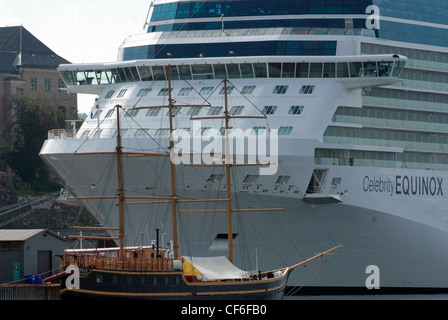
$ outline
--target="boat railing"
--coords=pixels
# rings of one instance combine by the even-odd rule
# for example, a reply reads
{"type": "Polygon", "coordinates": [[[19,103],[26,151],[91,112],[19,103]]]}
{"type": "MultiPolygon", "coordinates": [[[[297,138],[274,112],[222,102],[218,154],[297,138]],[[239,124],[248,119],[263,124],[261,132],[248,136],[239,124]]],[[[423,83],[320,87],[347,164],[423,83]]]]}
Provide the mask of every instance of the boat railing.
{"type": "Polygon", "coordinates": [[[78,254],[66,254],[61,256],[61,266],[65,267],[70,265],[74,265],[80,268],[94,268],[112,270],[122,270],[145,271],[169,271],[180,270],[179,264],[180,260],[161,257],[162,258],[132,257],[122,257],[106,256],[98,254],[88,254],[80,253],[78,254]]]}
{"type": "Polygon", "coordinates": [[[68,132],[64,129],[53,129],[48,131],[48,139],[62,139],[73,138],[73,135],[70,133],[66,133],[68,132]]]}

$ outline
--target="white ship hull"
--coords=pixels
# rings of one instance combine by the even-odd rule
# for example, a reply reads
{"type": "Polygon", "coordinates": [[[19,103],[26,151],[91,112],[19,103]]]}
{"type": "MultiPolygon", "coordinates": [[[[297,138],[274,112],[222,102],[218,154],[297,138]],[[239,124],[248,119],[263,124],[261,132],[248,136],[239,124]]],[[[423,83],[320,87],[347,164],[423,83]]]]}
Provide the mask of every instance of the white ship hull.
{"type": "MultiPolygon", "coordinates": [[[[364,167],[319,166],[329,170],[319,193],[306,194],[308,183],[315,167],[313,157],[301,153],[317,142],[301,140],[288,145],[288,151],[281,143],[279,150],[289,154],[279,157],[279,173],[292,176],[287,184],[278,185],[273,177],[267,176],[246,188],[241,183],[245,176],[259,169],[239,169],[233,177],[235,206],[242,208],[285,208],[285,212],[236,213],[234,218],[235,250],[236,264],[255,269],[257,264],[266,268],[276,268],[339,243],[344,245],[322,268],[319,263],[299,270],[291,275],[288,286],[319,287],[366,290],[367,267],[378,266],[380,273],[380,289],[448,289],[448,281],[444,281],[448,251],[448,228],[446,218],[446,202],[448,175],[438,171],[394,169],[376,169],[364,167]],[[340,177],[341,183],[336,186],[331,184],[334,177],[340,177]],[[243,245],[248,245],[248,249],[239,250],[243,245]]],[[[76,140],[64,141],[65,154],[57,153],[61,146],[61,140],[47,140],[42,157],[64,176],[76,197],[114,195],[116,191],[114,185],[116,170],[105,171],[102,164],[115,161],[111,155],[93,156],[73,155],[81,142],[76,140]]],[[[179,214],[179,225],[181,254],[221,254],[227,249],[225,214],[217,213],[213,216],[197,213],[179,214]],[[184,228],[188,228],[192,235],[185,238],[184,228]]],[[[125,161],[127,197],[142,195],[145,189],[151,195],[165,194],[169,189],[169,166],[159,158],[129,159],[125,161]]],[[[170,231],[170,211],[167,204],[152,205],[132,205],[126,223],[127,234],[134,235],[134,244],[146,244],[155,237],[155,227],[165,231],[164,242],[172,238],[170,231]]],[[[182,182],[177,186],[180,199],[201,199],[205,197],[225,197],[222,181],[209,182],[206,178],[222,169],[178,167],[178,176],[182,182]]],[[[103,224],[114,227],[118,211],[115,200],[87,200],[85,205],[103,224]]],[[[113,151],[114,139],[85,141],[82,150],[113,151]]],[[[222,207],[196,204],[194,208],[209,209],[222,207]]]]}

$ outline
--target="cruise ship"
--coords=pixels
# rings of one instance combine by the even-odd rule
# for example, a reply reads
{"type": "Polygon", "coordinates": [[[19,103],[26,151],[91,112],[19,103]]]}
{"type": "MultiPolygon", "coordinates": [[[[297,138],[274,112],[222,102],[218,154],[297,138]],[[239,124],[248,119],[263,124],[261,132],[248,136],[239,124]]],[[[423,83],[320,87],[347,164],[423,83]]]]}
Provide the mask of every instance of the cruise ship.
{"type": "MultiPolygon", "coordinates": [[[[296,271],[287,282],[297,292],[339,293],[438,292],[448,289],[448,51],[448,5],[445,1],[331,0],[224,1],[157,0],[151,1],[144,32],[129,36],[119,48],[117,62],[61,65],[59,71],[70,92],[95,95],[96,99],[89,116],[78,131],[51,130],[39,154],[59,177],[75,201],[80,201],[104,226],[115,227],[118,216],[115,155],[117,130],[116,105],[122,108],[120,119],[124,158],[124,193],[135,200],[169,194],[170,163],[164,155],[170,154],[170,112],[164,107],[173,103],[172,119],[175,129],[187,134],[176,140],[177,155],[183,157],[176,167],[177,197],[182,200],[226,198],[226,181],[223,168],[218,166],[189,166],[189,162],[221,163],[226,156],[219,147],[224,136],[223,104],[228,101],[231,116],[230,127],[243,133],[242,144],[235,143],[232,160],[249,165],[236,166],[231,179],[233,198],[242,209],[283,207],[283,211],[234,213],[233,236],[235,264],[249,270],[284,266],[338,244],[343,246],[325,261],[296,271]],[[262,168],[248,164],[253,157],[268,160],[262,168]],[[209,158],[197,156],[208,150],[209,158]],[[223,80],[229,83],[224,91],[223,80]]],[[[220,213],[221,203],[185,202],[178,203],[179,244],[183,255],[219,255],[227,249],[226,216],[220,213]]],[[[170,204],[134,200],[127,205],[125,222],[128,245],[148,246],[155,239],[156,229],[161,230],[163,244],[172,240],[170,204]]]]}

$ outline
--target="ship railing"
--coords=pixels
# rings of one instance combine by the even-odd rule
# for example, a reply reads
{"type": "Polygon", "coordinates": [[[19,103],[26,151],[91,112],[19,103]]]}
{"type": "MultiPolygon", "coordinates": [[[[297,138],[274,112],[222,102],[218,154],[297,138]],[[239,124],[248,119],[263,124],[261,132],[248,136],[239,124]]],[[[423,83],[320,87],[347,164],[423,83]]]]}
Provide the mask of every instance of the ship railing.
{"type": "MultiPolygon", "coordinates": [[[[174,261],[179,261],[181,260],[161,257],[162,258],[132,257],[122,257],[106,256],[98,254],[81,254],[65,254],[61,256],[61,267],[65,267],[70,265],[74,265],[80,268],[93,268],[112,270],[121,270],[144,271],[175,271],[175,265],[174,261]]],[[[176,270],[180,270],[180,268],[176,266],[176,270]]]]}
{"type": "Polygon", "coordinates": [[[62,139],[73,138],[73,135],[70,133],[66,133],[68,132],[64,129],[53,129],[48,131],[48,139],[62,139]]]}

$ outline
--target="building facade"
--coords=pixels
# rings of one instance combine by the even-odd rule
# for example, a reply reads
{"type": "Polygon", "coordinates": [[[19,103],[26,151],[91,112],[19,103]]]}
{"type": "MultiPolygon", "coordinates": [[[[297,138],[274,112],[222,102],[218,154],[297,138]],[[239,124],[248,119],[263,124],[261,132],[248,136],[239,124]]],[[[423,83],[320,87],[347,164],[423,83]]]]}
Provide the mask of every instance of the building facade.
{"type": "Polygon", "coordinates": [[[12,119],[12,111],[9,106],[10,99],[20,94],[24,94],[35,97],[40,97],[49,105],[53,106],[65,114],[65,120],[77,120],[77,95],[68,93],[65,89],[65,85],[58,73],[57,68],[60,64],[69,62],[55,53],[30,33],[27,29],[22,26],[0,28],[0,128],[4,128],[12,119]]]}

